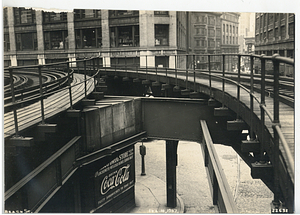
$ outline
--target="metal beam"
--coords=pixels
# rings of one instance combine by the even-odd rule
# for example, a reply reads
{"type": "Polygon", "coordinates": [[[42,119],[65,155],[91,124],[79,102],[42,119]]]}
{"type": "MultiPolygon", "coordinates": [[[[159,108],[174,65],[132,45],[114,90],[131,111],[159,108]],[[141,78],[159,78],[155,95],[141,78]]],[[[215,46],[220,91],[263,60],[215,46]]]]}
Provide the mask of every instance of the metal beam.
{"type": "Polygon", "coordinates": [[[177,157],[177,153],[178,141],[171,140],[167,140],[166,143],[166,176],[167,182],[166,180],[167,194],[167,207],[175,208],[177,205],[177,199],[176,192],[177,194],[176,183],[176,175],[177,157]]]}

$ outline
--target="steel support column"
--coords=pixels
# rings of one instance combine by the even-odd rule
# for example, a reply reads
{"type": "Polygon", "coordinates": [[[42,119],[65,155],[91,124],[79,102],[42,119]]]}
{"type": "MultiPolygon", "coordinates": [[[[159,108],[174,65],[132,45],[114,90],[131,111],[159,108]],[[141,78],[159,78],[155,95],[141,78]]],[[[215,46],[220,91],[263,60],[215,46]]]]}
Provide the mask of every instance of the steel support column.
{"type": "Polygon", "coordinates": [[[175,208],[177,206],[176,195],[176,175],[177,157],[177,153],[178,141],[170,140],[166,140],[166,175],[167,185],[166,183],[167,189],[167,207],[175,208]]]}

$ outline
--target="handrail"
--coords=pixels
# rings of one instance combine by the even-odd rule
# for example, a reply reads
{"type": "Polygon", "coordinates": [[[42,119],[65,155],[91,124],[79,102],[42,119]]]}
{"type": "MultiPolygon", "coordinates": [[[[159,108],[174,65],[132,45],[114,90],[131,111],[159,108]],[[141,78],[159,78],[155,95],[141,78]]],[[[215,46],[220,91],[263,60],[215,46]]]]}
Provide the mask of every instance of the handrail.
{"type": "Polygon", "coordinates": [[[75,162],[77,157],[75,148],[76,148],[81,136],[74,136],[69,142],[56,152],[49,158],[28,174],[18,182],[5,192],[4,197],[5,203],[8,210],[11,208],[8,207],[13,207],[13,211],[21,211],[25,208],[17,208],[23,206],[23,204],[19,202],[23,199],[29,199],[25,207],[34,213],[39,212],[42,207],[49,201],[50,197],[54,195],[66,182],[75,172],[79,167],[75,167],[73,163],[75,162]],[[51,184],[48,189],[41,190],[37,189],[33,190],[27,190],[26,187],[30,181],[34,180],[41,181],[40,177],[44,177],[43,173],[53,174],[53,166],[55,166],[54,173],[56,177],[54,177],[47,182],[51,184]],[[67,161],[67,164],[64,161],[66,156],[69,156],[69,152],[74,154],[74,161],[67,161]],[[63,176],[61,173],[63,165],[66,169],[66,164],[68,167],[63,176]],[[37,199],[35,195],[39,195],[37,199]],[[11,205],[11,200],[13,202],[11,205]]]}
{"type": "MultiPolygon", "coordinates": [[[[69,89],[70,105],[71,110],[73,107],[72,95],[72,91],[71,88],[80,84],[85,83],[85,97],[87,96],[87,92],[86,83],[92,78],[96,77],[96,75],[101,71],[95,72],[91,77],[87,78],[86,75],[86,66],[85,69],[84,81],[81,82],[72,86],[71,85],[71,76],[73,76],[74,69],[73,71],[72,68],[70,73],[70,69],[69,64],[70,62],[74,62],[76,61],[71,61],[69,62],[58,63],[50,64],[40,65],[17,67],[10,67],[8,68],[10,77],[10,85],[11,89],[12,101],[11,103],[6,105],[5,108],[12,107],[13,111],[14,120],[15,132],[15,136],[19,136],[18,116],[17,115],[17,106],[26,102],[33,101],[37,99],[41,100],[40,101],[41,107],[40,109],[41,113],[41,123],[44,124],[45,122],[44,101],[43,101],[45,97],[51,94],[62,91],[62,90],[69,89]],[[40,91],[39,96],[34,97],[21,102],[17,101],[16,102],[15,96],[13,80],[13,71],[14,69],[18,69],[20,68],[38,68],[39,86],[40,91]],[[67,68],[68,87],[52,92],[44,93],[44,91],[42,81],[42,68],[45,67],[55,65],[63,65],[66,64],[67,68]]],[[[88,61],[94,60],[96,58],[89,58],[91,59],[87,59],[83,60],[84,64],[88,61]]]]}
{"type": "MultiPolygon", "coordinates": [[[[205,158],[205,165],[208,169],[212,164],[213,172],[211,176],[210,174],[209,180],[215,180],[218,182],[213,183],[213,189],[212,193],[213,197],[213,204],[218,206],[221,213],[239,213],[233,197],[232,192],[228,183],[221,164],[218,158],[218,156],[213,144],[206,121],[204,120],[200,120],[200,125],[202,130],[203,136],[203,142],[201,145],[205,154],[203,155],[205,158]],[[221,196],[218,196],[220,192],[221,196]],[[216,179],[210,179],[215,178],[216,179]]],[[[210,173],[209,169],[207,172],[210,173]]]]}
{"type": "Polygon", "coordinates": [[[288,162],[290,165],[292,172],[291,171],[292,176],[292,180],[294,181],[295,173],[294,174],[295,170],[295,162],[289,148],[285,138],[281,130],[279,125],[275,125],[275,128],[278,134],[285,151],[285,152],[287,155],[288,162]]]}
{"type": "Polygon", "coordinates": [[[35,177],[48,166],[49,166],[50,163],[52,163],[60,156],[65,152],[72,146],[81,138],[80,136],[76,136],[60,149],[56,152],[49,158],[41,164],[26,176],[20,180],[20,181],[15,184],[9,189],[5,192],[4,197],[5,201],[13,195],[22,187],[35,177]]]}
{"type": "MultiPolygon", "coordinates": [[[[207,72],[205,72],[193,69],[188,69],[190,68],[185,69],[177,68],[177,67],[174,69],[170,69],[168,68],[167,70],[175,71],[175,76],[177,76],[177,73],[181,72],[185,72],[187,77],[186,76],[186,80],[188,80],[188,77],[192,77],[193,76],[187,74],[190,73],[197,72],[200,74],[206,75],[206,76],[215,78],[232,83],[238,87],[243,89],[244,90],[258,103],[261,108],[262,111],[264,111],[268,117],[271,122],[274,123],[275,119],[275,114],[273,117],[271,113],[267,108],[266,104],[262,104],[257,96],[246,87],[242,84],[230,79],[230,78],[223,76],[225,75],[221,76],[211,74],[207,74],[207,72]]],[[[194,55],[197,56],[244,56],[246,57],[262,59],[267,60],[275,61],[279,63],[285,63],[290,65],[294,65],[294,60],[289,58],[283,57],[277,55],[271,56],[258,55],[250,54],[239,54],[231,53],[229,54],[204,54],[194,55]]],[[[294,166],[294,159],[287,144],[287,142],[280,128],[280,126],[278,126],[275,131],[280,130],[279,134],[279,138],[285,149],[287,153],[286,154],[288,158],[287,162],[288,162],[291,167],[294,166]]],[[[148,75],[148,70],[152,67],[146,66],[146,71],[148,75]]],[[[186,54],[179,54],[176,56],[189,56],[186,54]]],[[[292,173],[292,177],[294,174],[294,168],[291,168],[292,173]]],[[[254,77],[253,70],[250,76],[254,77]]],[[[141,70],[145,69],[144,66],[141,70]]],[[[269,77],[273,77],[271,76],[266,76],[269,77]]],[[[162,75],[164,75],[163,73],[162,71],[162,75]]],[[[253,65],[253,60],[252,63],[253,65]]],[[[128,64],[127,65],[129,68],[128,64]]],[[[224,75],[224,70],[223,73],[224,75]]],[[[240,75],[240,70],[239,73],[240,75]]],[[[275,71],[278,72],[280,71],[275,71]]]]}
{"type": "MultiPolygon", "coordinates": [[[[273,122],[275,119],[273,115],[273,118],[271,113],[266,106],[266,104],[262,104],[257,96],[250,90],[238,81],[235,81],[229,78],[224,75],[225,69],[221,75],[217,75],[211,74],[211,70],[209,71],[202,71],[194,68],[192,69],[186,68],[188,69],[182,69],[175,67],[177,68],[173,69],[167,68],[165,71],[167,76],[169,71],[174,71],[176,74],[180,72],[186,72],[187,77],[185,78],[191,77],[188,73],[196,73],[208,76],[211,80],[212,77],[219,79],[223,81],[223,89],[225,81],[231,83],[244,90],[258,103],[261,108],[261,110],[265,112],[270,120],[273,122]]],[[[188,56],[192,56],[194,61],[196,56],[217,56],[221,57],[220,61],[223,55],[223,64],[224,62],[225,56],[250,57],[253,64],[253,58],[254,58],[266,61],[267,60],[271,60],[278,63],[285,63],[290,65],[294,65],[294,59],[283,57],[276,55],[272,56],[268,56],[249,54],[227,53],[225,54],[195,54],[191,55],[187,54],[178,54],[176,58],[186,56],[187,64],[188,67],[188,56]]],[[[73,61],[69,61],[61,63],[53,63],[44,65],[11,67],[5,68],[6,69],[11,69],[34,68],[41,68],[49,66],[60,65],[67,65],[67,69],[69,64],[73,62],[86,62],[88,61],[92,62],[94,59],[98,59],[105,56],[98,55],[100,56],[90,58],[73,61]]],[[[131,57],[135,57],[140,56],[138,57],[146,56],[146,65],[140,68],[141,70],[146,69],[146,73],[148,76],[148,71],[150,68],[147,62],[147,55],[137,55],[133,56],[127,56],[127,58],[131,57]]],[[[286,141],[283,135],[279,135],[279,138],[283,145],[287,142],[286,141]]],[[[127,62],[125,57],[126,75],[128,72],[128,70],[131,66],[127,62]]],[[[84,80],[85,82],[91,78],[95,77],[99,74],[100,70],[89,78],[84,80]]],[[[85,65],[85,71],[87,67],[95,67],[94,63],[90,65],[85,65]]],[[[293,166],[291,161],[294,159],[290,158],[289,157],[288,161],[292,167],[293,166]]],[[[287,146],[287,156],[291,155],[287,146]]],[[[45,95],[37,97],[43,99],[47,94],[43,94],[45,95]]],[[[251,74],[251,81],[254,77],[253,71],[251,74]]],[[[102,68],[106,70],[107,66],[105,64],[105,68],[102,64],[102,68]]],[[[19,104],[24,102],[14,102],[14,104],[19,104]]],[[[122,69],[122,65],[117,65],[122,69]]],[[[118,67],[115,65],[115,69],[118,67]]],[[[162,55],[156,55],[159,56],[164,56],[162,55]]],[[[132,65],[136,66],[135,63],[132,65]]],[[[241,74],[240,71],[239,69],[239,74],[241,74]]],[[[54,91],[59,92],[60,90],[54,91]]],[[[117,55],[113,57],[118,57],[117,55]]],[[[124,57],[123,55],[119,57],[124,57]]],[[[276,131],[280,129],[279,127],[276,131]]],[[[253,66],[252,65],[252,70],[253,70],[253,66]]],[[[71,86],[67,87],[70,88],[71,86]]]]}
{"type": "MultiPolygon", "coordinates": [[[[4,107],[5,108],[11,107],[22,104],[29,102],[33,100],[35,100],[39,98],[44,98],[53,94],[56,93],[60,92],[71,87],[67,86],[66,87],[50,92],[43,94],[43,96],[39,95],[29,99],[25,99],[21,101],[15,101],[13,105],[13,103],[5,104],[4,107]]],[[[72,86],[71,88],[81,84],[86,81],[88,81],[96,76],[101,71],[99,70],[98,69],[97,73],[96,73],[85,80],[84,80],[73,85],[72,86]]],[[[74,71],[73,69],[72,73],[72,75],[74,71]]]]}

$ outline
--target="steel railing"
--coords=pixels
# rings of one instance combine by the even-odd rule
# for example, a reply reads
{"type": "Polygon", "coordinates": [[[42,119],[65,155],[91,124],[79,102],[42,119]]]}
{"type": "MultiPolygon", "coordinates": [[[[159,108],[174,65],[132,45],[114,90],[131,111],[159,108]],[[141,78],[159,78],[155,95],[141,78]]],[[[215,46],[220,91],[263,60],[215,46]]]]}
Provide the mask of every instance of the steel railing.
{"type": "MultiPolygon", "coordinates": [[[[84,62],[85,65],[87,61],[88,62],[94,62],[96,58],[91,58],[82,60],[75,61],[71,61],[59,63],[55,63],[42,65],[22,66],[4,68],[4,70],[9,70],[10,80],[11,103],[5,104],[3,108],[10,110],[12,109],[14,117],[15,132],[15,136],[19,136],[19,131],[17,111],[18,107],[39,100],[41,105],[41,123],[44,124],[45,122],[45,117],[44,110],[45,112],[44,103],[44,99],[49,96],[67,89],[69,90],[69,98],[70,108],[73,109],[72,91],[72,87],[76,87],[84,82],[85,89],[83,93],[84,93],[86,99],[87,93],[87,82],[93,78],[96,83],[96,78],[100,71],[96,71],[96,67],[94,66],[93,74],[91,76],[87,76],[87,68],[84,69],[84,80],[81,82],[72,85],[73,75],[75,71],[74,68],[70,68],[69,64],[76,62],[84,62]],[[16,101],[15,88],[15,81],[14,70],[19,70],[21,69],[32,69],[38,70],[39,84],[39,93],[35,89],[35,94],[27,98],[20,100],[16,101]],[[66,76],[67,80],[67,86],[61,89],[59,89],[49,92],[45,92],[48,85],[43,84],[42,77],[43,77],[43,73],[48,71],[41,71],[45,68],[49,68],[50,67],[57,67],[56,69],[63,67],[65,67],[66,76]]],[[[66,79],[63,77],[49,83],[53,84],[62,81],[61,79],[66,79]]]]}
{"type": "MultiPolygon", "coordinates": [[[[138,79],[141,74],[145,74],[147,80],[150,73],[159,76],[165,76],[167,81],[171,78],[176,78],[176,82],[180,75],[185,75],[186,89],[188,91],[188,82],[192,82],[189,78],[193,79],[195,92],[196,76],[200,75],[208,77],[209,83],[210,94],[211,98],[213,89],[212,81],[218,79],[222,82],[222,101],[223,107],[226,90],[226,83],[229,83],[237,87],[237,91],[236,98],[239,103],[241,102],[241,89],[248,93],[250,104],[250,138],[255,140],[254,127],[254,101],[260,106],[260,112],[261,134],[260,138],[261,146],[261,157],[263,157],[265,148],[264,144],[266,138],[264,130],[266,126],[265,114],[272,123],[273,133],[272,141],[274,146],[274,160],[272,161],[275,169],[279,167],[279,145],[281,144],[284,149],[287,158],[286,161],[290,170],[292,180],[294,180],[295,168],[294,157],[291,152],[288,144],[281,129],[279,118],[280,113],[279,108],[280,99],[279,95],[280,79],[284,78],[280,74],[280,64],[294,66],[294,60],[276,54],[272,56],[241,54],[212,54],[190,55],[177,55],[158,55],[165,58],[165,65],[161,66],[157,65],[152,65],[154,56],[145,55],[125,56],[120,57],[125,63],[112,64],[101,56],[76,61],[33,66],[17,67],[9,67],[11,85],[12,105],[14,114],[16,135],[18,135],[18,129],[16,107],[19,102],[15,102],[14,87],[14,69],[31,68],[37,68],[41,77],[42,68],[53,66],[61,67],[63,64],[67,68],[68,76],[68,86],[70,98],[70,107],[72,108],[71,76],[74,70],[71,71],[70,65],[83,63],[84,80],[85,88],[84,92],[87,97],[87,81],[93,78],[95,82],[100,79],[100,75],[106,76],[112,69],[116,77],[117,72],[124,72],[126,77],[131,73],[136,73],[138,79]],[[273,91],[273,110],[269,110],[266,104],[266,77],[273,77],[274,84],[272,85],[273,91]],[[244,70],[248,72],[250,77],[250,89],[241,83],[242,69],[242,59],[244,64],[244,70]],[[260,86],[261,91],[260,98],[254,93],[254,78],[260,78],[261,83],[260,86]],[[237,80],[233,80],[230,76],[232,73],[230,65],[237,64],[237,80]],[[136,59],[139,58],[142,64],[128,63],[129,59],[136,59]],[[267,74],[266,66],[269,66],[272,70],[271,76],[267,74]],[[260,76],[254,74],[254,70],[260,72],[260,76]],[[93,74],[87,79],[87,71],[93,74]],[[105,61],[104,65],[100,65],[101,59],[105,61]],[[172,65],[167,65],[168,61],[172,65]],[[272,63],[272,67],[267,61],[272,63]],[[246,67],[247,62],[249,67],[246,67]]],[[[40,81],[40,95],[42,122],[44,121],[43,112],[43,98],[48,94],[43,93],[41,78],[40,81]]],[[[279,187],[279,177],[275,170],[275,187],[279,187]]],[[[274,200],[278,201],[278,192],[275,192],[274,200]]],[[[239,106],[238,104],[237,119],[239,118],[239,106]]],[[[78,71],[82,69],[78,67],[78,71]]],[[[294,76],[294,72],[293,74],[288,76],[294,76]]]]}
{"type": "MultiPolygon", "coordinates": [[[[294,76],[294,72],[287,77],[280,75],[280,64],[285,64],[294,67],[294,60],[289,58],[279,56],[278,54],[271,56],[248,54],[205,54],[201,55],[179,55],[173,56],[169,55],[168,57],[174,57],[174,61],[175,65],[170,66],[164,65],[165,69],[159,67],[160,73],[159,75],[157,71],[159,66],[149,66],[147,58],[154,56],[138,56],[145,58],[146,65],[142,65],[139,69],[135,69],[135,72],[146,74],[146,78],[147,80],[150,73],[166,77],[167,79],[174,76],[177,82],[179,75],[185,76],[185,86],[188,91],[188,82],[194,81],[194,90],[195,92],[196,73],[204,76],[208,76],[210,92],[210,96],[212,96],[212,79],[219,79],[222,83],[222,103],[224,107],[224,101],[226,90],[226,83],[234,84],[237,88],[236,100],[240,103],[241,101],[241,89],[248,93],[250,105],[250,121],[249,125],[250,129],[250,138],[253,140],[257,138],[254,132],[254,101],[260,106],[260,112],[261,134],[259,138],[261,143],[260,155],[262,160],[264,156],[266,135],[264,131],[267,126],[265,116],[269,119],[272,124],[273,131],[272,144],[271,148],[273,148],[274,158],[272,162],[274,169],[276,169],[274,177],[275,185],[274,202],[278,202],[279,198],[279,176],[278,174],[280,154],[279,145],[283,147],[286,158],[285,163],[286,161],[291,179],[294,182],[295,170],[294,165],[295,167],[294,157],[290,150],[289,145],[284,136],[279,119],[280,112],[279,109],[280,97],[279,95],[280,79],[292,80],[289,78],[294,76]],[[242,70],[241,65],[241,58],[248,58],[249,64],[250,88],[241,83],[242,70]],[[266,82],[266,76],[268,79],[272,78],[274,83],[271,85],[273,89],[273,107],[270,111],[266,104],[266,82]],[[232,80],[228,75],[233,73],[226,70],[226,69],[234,57],[236,57],[237,69],[237,80],[232,80]],[[206,68],[200,69],[195,69],[195,57],[207,57],[207,62],[203,62],[206,66],[206,68]],[[260,89],[260,98],[254,93],[254,77],[260,77],[261,84],[260,89]],[[214,58],[214,64],[217,64],[219,68],[219,75],[213,74],[212,65],[212,58],[214,58]],[[178,63],[180,58],[185,60],[186,68],[182,66],[178,69],[178,63]],[[254,75],[254,70],[260,71],[261,75],[254,75]],[[271,74],[265,74],[270,71],[270,67],[272,70],[271,74]],[[267,65],[267,60],[272,62],[271,68],[269,61],[267,65]],[[258,68],[258,61],[260,61],[260,65],[258,68]],[[266,68],[268,66],[268,71],[266,68]]],[[[122,73],[122,65],[116,65],[110,65],[115,68],[115,75],[118,68],[122,73]]],[[[128,76],[129,64],[125,62],[126,77],[128,76]]],[[[239,106],[238,104],[237,119],[239,118],[239,106]]],[[[294,88],[294,83],[292,81],[291,88],[294,88]]],[[[105,73],[110,68],[105,67],[105,73]]]]}

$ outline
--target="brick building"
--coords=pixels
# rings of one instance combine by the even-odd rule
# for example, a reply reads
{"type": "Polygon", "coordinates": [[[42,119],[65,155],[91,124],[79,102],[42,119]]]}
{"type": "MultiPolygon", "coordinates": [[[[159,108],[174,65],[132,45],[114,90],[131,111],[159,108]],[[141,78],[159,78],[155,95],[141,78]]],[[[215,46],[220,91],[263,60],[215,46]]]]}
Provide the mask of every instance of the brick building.
{"type": "Polygon", "coordinates": [[[289,13],[256,13],[255,36],[255,54],[261,54],[272,55],[276,53],[280,54],[281,56],[290,57],[294,58],[295,24],[295,14],[289,13]]]}

